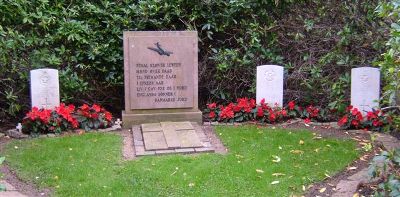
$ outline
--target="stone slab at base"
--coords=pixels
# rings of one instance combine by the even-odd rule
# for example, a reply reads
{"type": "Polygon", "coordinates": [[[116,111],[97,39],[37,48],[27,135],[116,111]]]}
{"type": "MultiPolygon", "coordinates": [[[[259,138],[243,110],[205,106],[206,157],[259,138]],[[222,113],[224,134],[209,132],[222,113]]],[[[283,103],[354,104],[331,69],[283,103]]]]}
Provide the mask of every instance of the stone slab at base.
{"type": "Polygon", "coordinates": [[[127,113],[124,111],[122,111],[122,115],[123,127],[124,129],[128,129],[132,127],[133,125],[137,125],[145,123],[153,123],[169,121],[177,122],[182,121],[196,122],[200,124],[202,124],[202,112],[200,111],[183,112],[169,113],[149,113],[143,114],[127,113]]]}

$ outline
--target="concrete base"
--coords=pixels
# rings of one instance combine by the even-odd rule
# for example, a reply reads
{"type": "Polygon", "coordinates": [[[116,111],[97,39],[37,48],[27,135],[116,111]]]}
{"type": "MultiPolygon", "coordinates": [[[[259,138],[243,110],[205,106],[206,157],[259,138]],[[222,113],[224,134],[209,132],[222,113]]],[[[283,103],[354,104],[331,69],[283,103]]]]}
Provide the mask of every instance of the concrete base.
{"type": "Polygon", "coordinates": [[[145,123],[156,123],[169,121],[178,122],[183,121],[196,122],[200,124],[201,126],[202,122],[202,112],[200,111],[181,112],[151,113],[145,113],[147,114],[139,113],[141,114],[135,113],[127,113],[124,111],[122,111],[122,116],[123,128],[128,129],[132,128],[133,125],[137,125],[145,123]]]}

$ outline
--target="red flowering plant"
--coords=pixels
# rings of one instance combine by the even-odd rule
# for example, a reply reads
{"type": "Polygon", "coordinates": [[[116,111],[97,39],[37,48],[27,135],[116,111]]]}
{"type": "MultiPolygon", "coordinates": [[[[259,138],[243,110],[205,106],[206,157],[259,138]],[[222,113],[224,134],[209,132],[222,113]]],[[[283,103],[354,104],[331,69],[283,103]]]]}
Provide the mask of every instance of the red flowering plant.
{"type": "Polygon", "coordinates": [[[37,107],[33,107],[31,111],[28,112],[22,122],[23,126],[23,132],[34,135],[48,133],[60,133],[69,129],[73,129],[78,127],[79,123],[73,116],[75,108],[73,105],[66,106],[62,102],[61,105],[53,110],[49,109],[38,109],[37,107]]]}
{"type": "Polygon", "coordinates": [[[256,114],[257,120],[258,120],[262,123],[269,123],[273,124],[274,123],[279,122],[289,117],[288,114],[287,110],[281,108],[276,105],[274,107],[270,107],[269,105],[265,103],[265,99],[260,100],[260,104],[257,108],[257,116],[256,114]]]}
{"type": "Polygon", "coordinates": [[[371,111],[367,112],[366,117],[366,119],[364,119],[363,124],[364,127],[374,131],[383,131],[386,126],[389,130],[390,125],[391,127],[392,120],[391,116],[387,114],[386,114],[380,110],[377,110],[373,109],[373,111],[371,111]]]}
{"type": "Polygon", "coordinates": [[[328,120],[328,116],[326,115],[326,111],[318,107],[311,105],[310,105],[303,109],[299,108],[302,110],[298,113],[300,113],[300,117],[303,118],[305,123],[309,123],[312,121],[326,121],[328,120]]]}
{"type": "Polygon", "coordinates": [[[78,108],[77,113],[77,118],[80,124],[80,127],[86,130],[87,131],[91,129],[105,128],[111,125],[112,117],[111,113],[106,110],[100,106],[96,104],[91,105],[93,106],[86,105],[88,104],[84,104],[78,108]]]}
{"type": "Polygon", "coordinates": [[[346,108],[346,114],[338,121],[338,125],[344,129],[358,129],[363,128],[363,124],[364,118],[362,114],[358,109],[359,108],[355,108],[351,105],[346,108]]]}
{"type": "Polygon", "coordinates": [[[293,118],[299,117],[300,115],[301,110],[302,112],[302,108],[295,103],[295,101],[291,100],[293,101],[289,101],[286,107],[287,112],[288,116],[288,117],[293,118]]]}

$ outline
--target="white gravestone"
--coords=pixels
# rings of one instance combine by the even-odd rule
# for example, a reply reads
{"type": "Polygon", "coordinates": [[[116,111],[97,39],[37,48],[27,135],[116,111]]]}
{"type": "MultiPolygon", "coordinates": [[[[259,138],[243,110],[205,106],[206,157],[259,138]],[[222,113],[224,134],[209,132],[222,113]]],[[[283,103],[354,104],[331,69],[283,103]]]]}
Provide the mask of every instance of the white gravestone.
{"type": "Polygon", "coordinates": [[[37,69],[30,71],[31,83],[31,100],[32,108],[35,107],[49,109],[51,109],[60,105],[59,82],[58,70],[54,69],[37,69]]]}
{"type": "Polygon", "coordinates": [[[372,108],[376,109],[379,105],[380,89],[380,72],[378,68],[366,67],[362,67],[358,68],[353,68],[351,72],[351,105],[356,108],[357,108],[365,115],[367,111],[372,111],[372,108]]]}
{"type": "Polygon", "coordinates": [[[283,101],[283,74],[284,70],[282,66],[272,65],[262,65],[257,67],[256,88],[256,101],[258,105],[262,99],[265,99],[265,103],[268,103],[269,106],[275,106],[276,103],[278,107],[282,107],[283,101]]]}

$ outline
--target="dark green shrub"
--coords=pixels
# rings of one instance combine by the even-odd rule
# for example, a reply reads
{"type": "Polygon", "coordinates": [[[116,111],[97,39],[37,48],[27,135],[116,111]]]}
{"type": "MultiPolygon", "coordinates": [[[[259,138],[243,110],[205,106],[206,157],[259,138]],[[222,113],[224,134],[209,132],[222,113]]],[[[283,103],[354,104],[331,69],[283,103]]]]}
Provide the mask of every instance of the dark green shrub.
{"type": "Polygon", "coordinates": [[[0,0],[0,120],[4,121],[10,118],[21,117],[29,108],[29,70],[37,68],[47,67],[60,69],[61,99],[70,103],[101,103],[119,114],[123,105],[123,65],[122,32],[126,30],[197,30],[199,34],[199,78],[200,107],[210,100],[227,102],[227,98],[254,97],[256,65],[265,64],[280,64],[286,67],[286,83],[285,99],[296,100],[304,105],[312,104],[325,105],[331,103],[332,108],[339,109],[348,101],[348,97],[341,94],[348,91],[348,81],[339,79],[355,65],[371,63],[380,53],[383,32],[373,11],[378,1],[346,1],[342,2],[277,0],[197,1],[182,0],[166,1],[153,0],[143,1],[105,1],[50,1],[0,0]]]}

